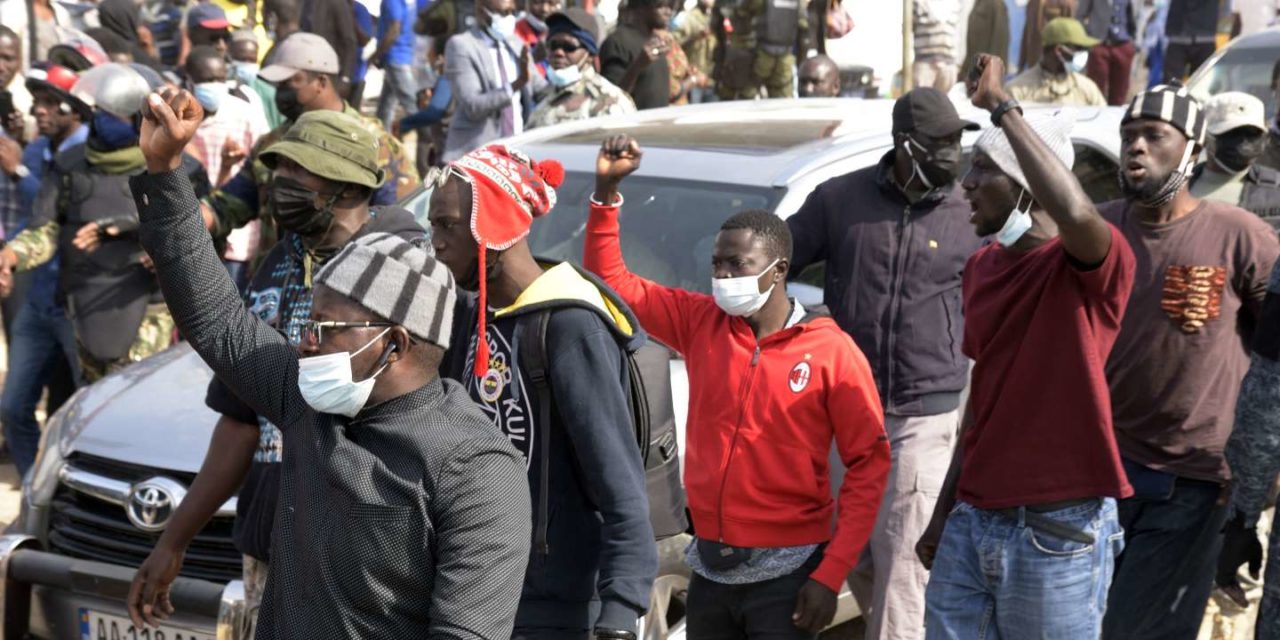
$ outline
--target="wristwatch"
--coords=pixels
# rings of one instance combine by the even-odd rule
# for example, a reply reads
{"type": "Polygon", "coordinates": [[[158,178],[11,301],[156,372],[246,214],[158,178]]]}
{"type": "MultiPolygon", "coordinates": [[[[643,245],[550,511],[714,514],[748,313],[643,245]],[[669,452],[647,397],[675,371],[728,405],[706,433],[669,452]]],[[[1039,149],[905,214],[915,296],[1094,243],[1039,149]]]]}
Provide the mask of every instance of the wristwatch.
{"type": "Polygon", "coordinates": [[[1002,127],[1001,122],[1004,116],[1010,111],[1016,109],[1022,114],[1022,109],[1020,104],[1016,99],[1010,98],[999,104],[992,112],[991,121],[995,127],[1002,127]]]}
{"type": "Polygon", "coordinates": [[[25,179],[30,175],[30,171],[28,167],[22,164],[19,164],[14,171],[12,175],[19,179],[25,179]]]}

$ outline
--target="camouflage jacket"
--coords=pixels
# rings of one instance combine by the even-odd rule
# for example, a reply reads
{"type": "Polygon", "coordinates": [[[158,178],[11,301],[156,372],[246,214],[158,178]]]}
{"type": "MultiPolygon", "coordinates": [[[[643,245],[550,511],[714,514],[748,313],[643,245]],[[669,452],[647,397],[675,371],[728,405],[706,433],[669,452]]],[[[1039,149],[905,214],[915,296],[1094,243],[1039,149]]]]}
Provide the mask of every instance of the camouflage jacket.
{"type": "Polygon", "coordinates": [[[1280,470],[1280,264],[1272,272],[1259,325],[1256,329],[1250,368],[1243,381],[1238,398],[1234,428],[1226,446],[1226,457],[1231,470],[1234,493],[1232,500],[1233,512],[1244,514],[1247,526],[1253,526],[1264,509],[1280,470]]]}
{"type": "MultiPolygon", "coordinates": [[[[207,202],[214,211],[216,224],[213,233],[215,238],[224,238],[232,231],[258,218],[271,222],[269,194],[271,172],[260,159],[261,152],[283,137],[292,123],[287,121],[258,140],[239,173],[209,197],[207,202]]],[[[385,130],[378,120],[362,115],[350,105],[346,105],[345,112],[359,117],[371,131],[378,135],[381,144],[379,154],[380,165],[388,175],[386,181],[374,194],[370,205],[377,206],[395,204],[412,193],[420,184],[418,173],[413,163],[408,157],[402,144],[385,130]]],[[[275,242],[274,233],[262,233],[266,250],[275,242]]]]}
{"type": "Polygon", "coordinates": [[[586,66],[579,81],[565,88],[555,89],[537,105],[529,120],[528,129],[604,116],[627,114],[635,112],[636,108],[631,97],[594,70],[592,66],[586,66]]]}

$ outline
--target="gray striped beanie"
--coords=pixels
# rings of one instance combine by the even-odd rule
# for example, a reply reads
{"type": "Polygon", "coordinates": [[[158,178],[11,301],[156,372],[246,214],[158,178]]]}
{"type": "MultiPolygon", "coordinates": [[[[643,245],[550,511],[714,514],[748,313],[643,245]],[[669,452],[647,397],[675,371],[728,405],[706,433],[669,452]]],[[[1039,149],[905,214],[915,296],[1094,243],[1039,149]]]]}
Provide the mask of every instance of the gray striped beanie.
{"type": "Polygon", "coordinates": [[[453,279],[447,267],[436,260],[429,251],[395,235],[379,232],[366,235],[350,242],[316,274],[315,283],[336,291],[372,312],[407,329],[413,336],[444,348],[449,346],[456,295],[453,279]]]}
{"type": "Polygon", "coordinates": [[[1148,119],[1163,121],[1178,129],[1190,140],[1201,145],[1205,142],[1206,119],[1202,106],[1186,87],[1175,85],[1159,85],[1134,97],[1126,110],[1121,122],[1122,126],[1133,120],[1148,119]]]}

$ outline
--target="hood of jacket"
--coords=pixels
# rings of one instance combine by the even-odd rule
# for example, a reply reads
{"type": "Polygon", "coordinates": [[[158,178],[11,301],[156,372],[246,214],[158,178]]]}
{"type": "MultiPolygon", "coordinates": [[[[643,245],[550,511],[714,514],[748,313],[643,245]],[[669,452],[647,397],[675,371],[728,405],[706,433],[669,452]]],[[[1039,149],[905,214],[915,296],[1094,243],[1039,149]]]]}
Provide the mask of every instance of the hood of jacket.
{"type": "Polygon", "coordinates": [[[644,344],[646,337],[633,312],[611,288],[595,275],[569,262],[563,262],[547,270],[518,296],[512,305],[495,311],[495,318],[514,317],[543,310],[573,307],[583,308],[595,312],[604,322],[622,345],[632,352],[644,344]]]}

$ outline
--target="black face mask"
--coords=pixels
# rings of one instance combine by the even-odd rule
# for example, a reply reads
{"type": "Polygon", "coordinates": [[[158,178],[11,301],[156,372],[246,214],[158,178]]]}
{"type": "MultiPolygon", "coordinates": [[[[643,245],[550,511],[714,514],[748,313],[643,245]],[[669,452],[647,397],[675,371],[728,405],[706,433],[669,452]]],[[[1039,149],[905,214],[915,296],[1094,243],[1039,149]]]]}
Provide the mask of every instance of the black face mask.
{"type": "Polygon", "coordinates": [[[275,97],[275,104],[281,115],[290,121],[296,121],[303,112],[303,106],[298,102],[296,90],[286,84],[281,84],[277,86],[277,91],[275,97]]]}
{"type": "MultiPolygon", "coordinates": [[[[318,239],[328,232],[334,221],[333,206],[337,199],[337,194],[325,196],[307,188],[297,181],[286,177],[274,177],[271,184],[271,199],[275,219],[282,228],[297,234],[305,239],[318,239]]],[[[313,251],[314,257],[320,259],[322,250],[313,251]]]]}
{"type": "Polygon", "coordinates": [[[931,151],[919,144],[913,139],[909,137],[904,141],[906,148],[926,180],[929,188],[941,187],[952,183],[957,177],[961,159],[961,148],[959,144],[936,148],[931,151]]]}
{"type": "Polygon", "coordinates": [[[1266,145],[1266,137],[1264,133],[1260,133],[1250,129],[1239,129],[1226,132],[1214,138],[1213,158],[1225,168],[1234,172],[1246,171],[1264,152],[1266,145]]]}

